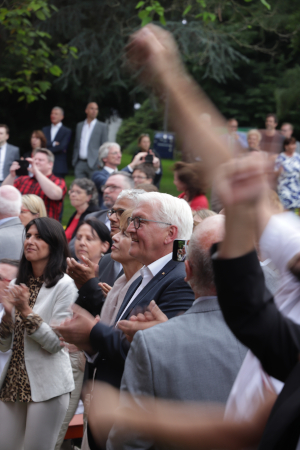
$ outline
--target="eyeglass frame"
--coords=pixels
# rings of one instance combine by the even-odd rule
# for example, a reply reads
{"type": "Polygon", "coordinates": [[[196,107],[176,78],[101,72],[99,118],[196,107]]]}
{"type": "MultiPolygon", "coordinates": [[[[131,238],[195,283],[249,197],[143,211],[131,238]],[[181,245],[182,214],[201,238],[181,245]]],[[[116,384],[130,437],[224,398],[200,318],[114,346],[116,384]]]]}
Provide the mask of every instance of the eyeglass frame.
{"type": "Polygon", "coordinates": [[[116,216],[119,217],[123,214],[123,212],[126,210],[121,208],[115,209],[112,208],[107,211],[107,216],[110,217],[114,214],[118,215],[116,216]],[[116,214],[120,211],[122,211],[120,215],[116,214]]]}
{"type": "Polygon", "coordinates": [[[127,222],[128,228],[132,222],[135,229],[138,230],[140,227],[141,220],[143,222],[149,222],[165,224],[170,226],[173,224],[164,222],[151,220],[149,219],[145,219],[138,217],[129,217],[127,218],[127,222]],[[138,220],[138,227],[135,226],[134,222],[137,218],[138,220]]]}

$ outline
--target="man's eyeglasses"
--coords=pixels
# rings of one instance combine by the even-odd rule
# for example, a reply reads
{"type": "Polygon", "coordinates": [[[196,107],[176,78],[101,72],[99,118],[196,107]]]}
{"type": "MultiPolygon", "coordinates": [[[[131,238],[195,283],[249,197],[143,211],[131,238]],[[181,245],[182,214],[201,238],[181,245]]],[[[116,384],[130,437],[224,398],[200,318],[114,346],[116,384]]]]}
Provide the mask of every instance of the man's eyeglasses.
{"type": "Polygon", "coordinates": [[[147,177],[145,176],[132,176],[133,181],[134,180],[137,179],[144,180],[142,179],[147,179],[147,177]]]}
{"type": "Polygon", "coordinates": [[[133,224],[135,229],[137,230],[140,226],[141,222],[148,222],[159,223],[168,225],[172,225],[171,223],[161,222],[162,221],[157,221],[146,219],[145,219],[138,217],[128,217],[127,222],[128,227],[132,221],[133,224]]]}
{"type": "Polygon", "coordinates": [[[112,185],[105,185],[101,187],[101,190],[103,193],[106,189],[111,191],[115,191],[117,189],[122,189],[118,186],[112,185]]]}
{"type": "Polygon", "coordinates": [[[125,210],[126,209],[117,208],[119,209],[111,209],[107,211],[107,216],[109,217],[113,215],[114,214],[116,214],[117,217],[120,218],[122,214],[125,210]]]}

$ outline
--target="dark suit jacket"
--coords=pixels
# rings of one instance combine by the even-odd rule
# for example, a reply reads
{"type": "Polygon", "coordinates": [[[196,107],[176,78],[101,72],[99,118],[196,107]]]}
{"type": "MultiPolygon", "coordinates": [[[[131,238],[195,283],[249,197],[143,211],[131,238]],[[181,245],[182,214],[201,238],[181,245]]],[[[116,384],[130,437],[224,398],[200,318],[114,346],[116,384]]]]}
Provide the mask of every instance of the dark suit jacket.
{"type": "Polygon", "coordinates": [[[46,137],[47,141],[47,149],[53,152],[55,156],[55,160],[53,170],[54,175],[60,177],[64,176],[68,173],[67,158],[67,149],[71,138],[72,130],[62,125],[59,129],[53,141],[51,140],[51,126],[44,127],[42,130],[46,137]],[[53,146],[54,141],[59,142],[59,145],[53,146]]]}
{"type": "MultiPolygon", "coordinates": [[[[96,170],[98,165],[98,154],[99,148],[103,143],[107,141],[108,137],[108,126],[104,123],[97,120],[90,137],[88,145],[88,155],[87,162],[90,169],[96,170]]],[[[80,140],[84,121],[77,124],[76,131],[72,163],[74,168],[79,159],[80,140]]]]}
{"type": "Polygon", "coordinates": [[[97,188],[99,197],[99,205],[102,206],[103,202],[103,194],[101,190],[102,186],[105,184],[107,179],[109,178],[110,174],[108,171],[103,168],[104,169],[94,172],[92,176],[92,180],[95,184],[97,188]]]}
{"type": "Polygon", "coordinates": [[[0,180],[1,181],[3,181],[9,174],[10,168],[13,162],[14,161],[19,159],[20,158],[19,149],[18,147],[11,145],[7,143],[6,146],[6,152],[3,170],[3,180],[0,180]]]}
{"type": "MultiPolygon", "coordinates": [[[[184,264],[170,260],[164,267],[145,287],[137,296],[121,318],[126,320],[136,311],[147,307],[150,301],[154,299],[163,312],[170,318],[174,317],[190,308],[194,300],[194,294],[189,285],[184,281],[185,273],[185,268],[184,264]]],[[[92,329],[90,336],[90,342],[93,347],[99,354],[97,361],[97,373],[96,377],[113,385],[119,388],[124,366],[125,360],[130,347],[122,332],[114,327],[110,327],[100,322],[92,329]]],[[[129,301],[142,281],[142,277],[138,277],[132,284],[128,290],[116,318],[116,323],[125,309],[129,301]]]]}
{"type": "MultiPolygon", "coordinates": [[[[191,288],[184,280],[186,274],[184,264],[170,260],[163,268],[145,287],[138,295],[122,317],[122,319],[128,319],[133,313],[139,309],[144,309],[154,299],[163,312],[170,318],[174,317],[187,310],[191,307],[194,300],[194,294],[191,288]]],[[[118,388],[120,387],[121,379],[123,374],[126,357],[130,347],[129,343],[122,332],[114,327],[110,327],[100,322],[92,329],[90,336],[90,342],[93,347],[99,354],[95,363],[97,370],[95,379],[104,381],[118,388]]],[[[116,323],[142,280],[142,277],[138,277],[129,288],[116,318],[116,323]]],[[[88,428],[89,443],[91,450],[98,449],[93,440],[91,433],[88,428]]]]}
{"type": "Polygon", "coordinates": [[[298,361],[298,357],[300,350],[300,326],[283,316],[274,304],[272,296],[265,287],[263,274],[257,258],[256,252],[252,252],[239,258],[228,260],[213,260],[214,270],[219,302],[226,321],[233,332],[242,343],[251,349],[254,354],[260,360],[265,371],[272,376],[286,383],[273,408],[262,437],[259,449],[263,450],[278,449],[295,449],[299,438],[300,430],[300,365],[298,361]]]}

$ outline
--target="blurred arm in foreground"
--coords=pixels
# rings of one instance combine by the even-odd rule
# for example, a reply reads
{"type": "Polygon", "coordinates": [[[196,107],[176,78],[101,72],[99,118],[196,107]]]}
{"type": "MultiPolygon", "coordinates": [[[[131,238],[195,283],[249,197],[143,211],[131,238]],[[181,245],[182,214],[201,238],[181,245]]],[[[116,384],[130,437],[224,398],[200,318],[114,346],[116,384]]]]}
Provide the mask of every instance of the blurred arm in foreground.
{"type": "MultiPolygon", "coordinates": [[[[215,448],[232,449],[240,449],[258,444],[275,398],[271,396],[261,407],[250,421],[238,422],[223,419],[224,407],[220,405],[212,404],[205,405],[153,399],[146,397],[140,397],[139,402],[144,407],[139,407],[129,394],[126,403],[131,406],[127,408],[119,408],[119,391],[103,383],[95,383],[93,397],[90,407],[88,420],[94,436],[98,443],[103,445],[110,429],[113,424],[120,427],[124,430],[124,439],[126,439],[126,434],[134,431],[140,433],[146,438],[150,438],[156,442],[176,446],[176,448],[193,449],[211,449],[215,448]]],[[[120,439],[120,449],[122,443],[120,439]]]]}
{"type": "Polygon", "coordinates": [[[217,166],[230,158],[230,152],[217,135],[215,128],[226,126],[225,121],[204,93],[186,72],[182,62],[175,42],[170,33],[152,24],[141,29],[133,35],[126,49],[126,56],[132,71],[139,74],[140,81],[154,89],[155,93],[169,103],[170,121],[180,140],[184,155],[184,159],[192,161],[201,159],[206,170],[210,177],[217,166]],[[211,119],[211,127],[204,119],[208,114],[211,119]]]}

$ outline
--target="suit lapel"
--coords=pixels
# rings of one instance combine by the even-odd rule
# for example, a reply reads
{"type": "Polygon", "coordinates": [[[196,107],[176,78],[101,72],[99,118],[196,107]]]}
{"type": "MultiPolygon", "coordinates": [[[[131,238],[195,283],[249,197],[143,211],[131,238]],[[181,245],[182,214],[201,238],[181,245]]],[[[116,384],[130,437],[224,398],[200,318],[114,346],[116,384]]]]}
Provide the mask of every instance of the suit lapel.
{"type": "MultiPolygon", "coordinates": [[[[165,277],[180,263],[175,261],[171,260],[160,270],[156,276],[152,278],[150,282],[146,285],[133,301],[130,305],[130,309],[127,311],[125,316],[127,316],[130,311],[144,298],[155,285],[159,283],[159,281],[165,277]]],[[[117,316],[116,322],[120,316],[136,290],[142,281],[142,277],[139,277],[133,285],[129,289],[122,304],[117,316]]],[[[153,299],[149,299],[149,303],[153,299]]]]}
{"type": "Polygon", "coordinates": [[[136,290],[139,286],[142,281],[142,276],[139,276],[131,285],[129,288],[123,301],[116,317],[116,322],[118,321],[126,306],[134,294],[136,290]]]}

